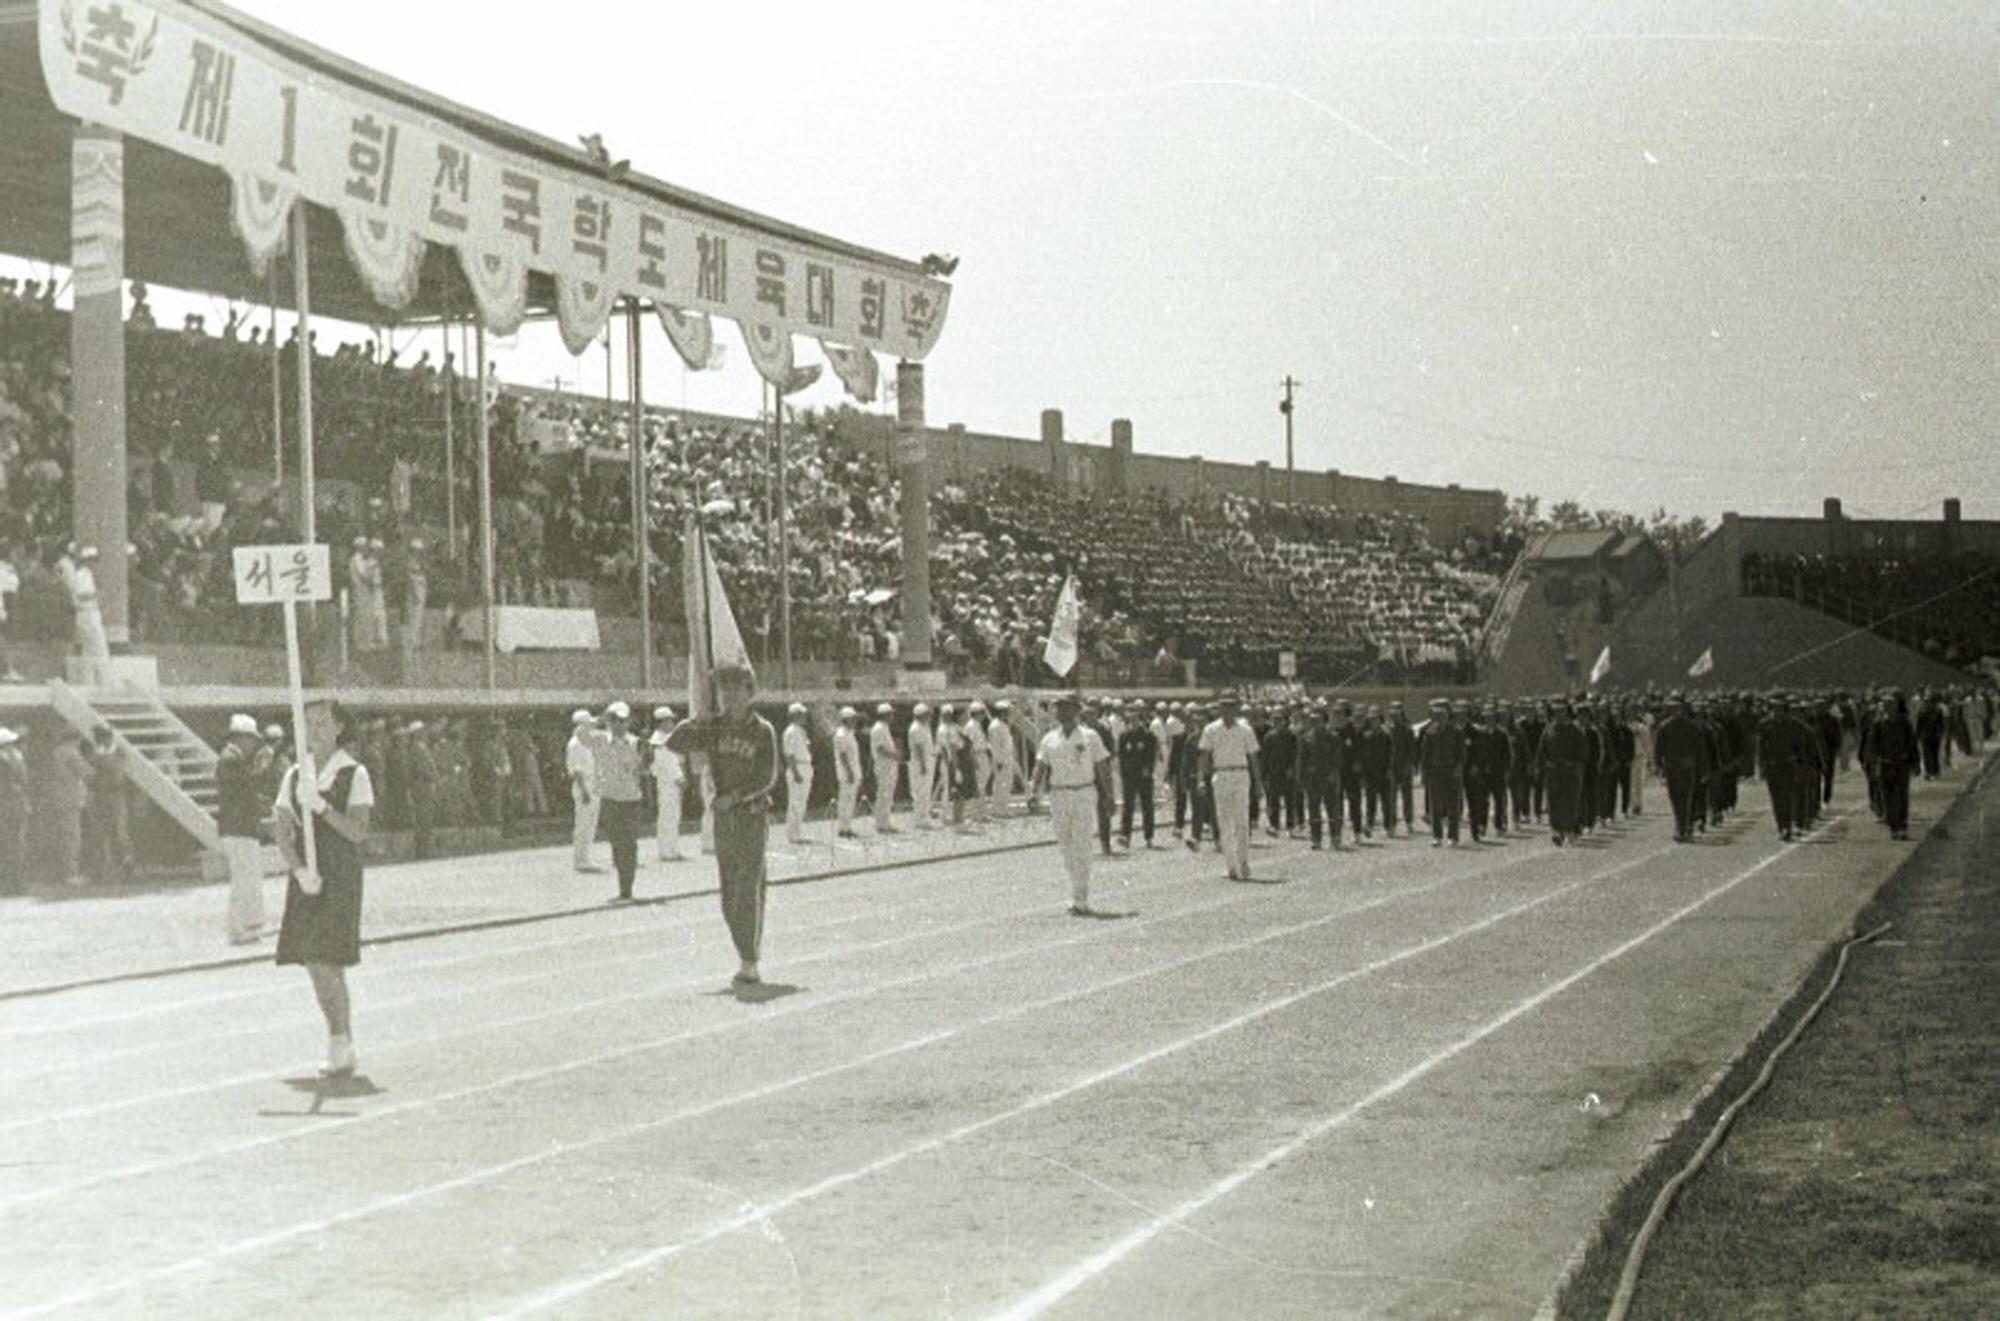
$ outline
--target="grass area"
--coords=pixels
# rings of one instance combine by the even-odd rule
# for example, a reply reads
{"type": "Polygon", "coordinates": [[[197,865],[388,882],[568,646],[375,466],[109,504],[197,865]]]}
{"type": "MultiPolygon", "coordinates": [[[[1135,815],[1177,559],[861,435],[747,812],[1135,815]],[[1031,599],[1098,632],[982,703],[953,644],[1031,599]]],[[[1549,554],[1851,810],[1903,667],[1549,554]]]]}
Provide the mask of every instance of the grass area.
{"type": "MultiPolygon", "coordinates": [[[[2000,863],[1986,817],[2000,798],[2000,776],[1972,787],[1857,921],[1857,930],[1893,923],[1883,940],[1856,950],[1840,989],[1698,1178],[1684,1191],[1647,1258],[1631,1315],[1672,1318],[2000,1317],[2000,1197],[1994,1193],[2000,1126],[2000,863]]],[[[1604,1316],[1629,1245],[1658,1187],[1679,1168],[1823,983],[1832,963],[1831,951],[1790,1010],[1781,1015],[1625,1193],[1558,1303],[1561,1317],[1604,1316]]]]}

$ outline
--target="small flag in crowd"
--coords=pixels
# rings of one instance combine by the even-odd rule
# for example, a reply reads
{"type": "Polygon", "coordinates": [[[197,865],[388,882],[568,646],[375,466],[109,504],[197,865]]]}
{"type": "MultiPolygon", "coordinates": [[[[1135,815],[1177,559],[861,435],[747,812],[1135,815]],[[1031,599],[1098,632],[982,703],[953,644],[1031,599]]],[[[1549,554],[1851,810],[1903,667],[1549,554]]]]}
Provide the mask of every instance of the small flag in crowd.
{"type": "Polygon", "coordinates": [[[1694,661],[1688,671],[1689,677],[1700,677],[1708,674],[1714,670],[1714,659],[1712,653],[1712,648],[1708,648],[1694,661]]]}
{"type": "Polygon", "coordinates": [[[1610,647],[1606,645],[1593,664],[1590,672],[1589,681],[1591,685],[1597,685],[1611,669],[1611,656],[1610,647]]]}
{"type": "Polygon", "coordinates": [[[1073,570],[1066,577],[1056,602],[1043,659],[1057,676],[1067,675],[1078,659],[1078,637],[1080,609],[1073,570]]]}

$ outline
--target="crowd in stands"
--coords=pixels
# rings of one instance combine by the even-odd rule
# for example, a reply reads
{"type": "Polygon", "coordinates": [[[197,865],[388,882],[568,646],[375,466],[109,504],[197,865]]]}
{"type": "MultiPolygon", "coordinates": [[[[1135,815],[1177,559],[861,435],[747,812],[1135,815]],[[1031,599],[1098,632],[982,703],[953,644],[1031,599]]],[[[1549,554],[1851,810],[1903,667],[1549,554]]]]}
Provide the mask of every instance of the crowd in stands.
{"type": "Polygon", "coordinates": [[[1248,573],[1280,590],[1304,616],[1322,621],[1343,641],[1362,642],[1374,659],[1407,675],[1466,682],[1481,622],[1491,608],[1500,581],[1492,572],[1467,564],[1475,555],[1463,546],[1448,554],[1433,547],[1421,522],[1408,513],[1345,512],[1334,506],[1258,502],[1231,495],[1222,501],[1231,559],[1248,573]]]}
{"type": "Polygon", "coordinates": [[[1740,576],[1745,595],[1789,597],[1917,649],[1949,665],[1970,665],[1987,656],[2000,656],[2000,557],[1976,553],[1906,558],[1885,556],[1781,555],[1750,552],[1743,557],[1740,576]]]}
{"type": "MultiPolygon", "coordinates": [[[[1279,651],[1296,652],[1306,675],[1344,676],[1371,665],[1380,679],[1453,678],[1489,582],[1428,545],[1414,520],[1260,502],[1058,493],[1045,475],[1014,470],[933,492],[933,653],[952,672],[1006,683],[1052,679],[1040,659],[1063,575],[1074,568],[1082,591],[1082,656],[1095,673],[1163,683],[1195,659],[1212,675],[1273,673],[1279,651]]],[[[489,403],[497,602],[633,613],[641,587],[630,525],[630,414],[624,402],[475,382],[425,350],[408,363],[372,339],[313,356],[317,541],[332,545],[354,653],[421,642],[425,609],[435,614],[429,637],[476,646],[463,614],[480,601],[475,409],[489,403]]],[[[135,283],[127,337],[130,618],[137,641],[271,643],[277,615],[234,604],[229,550],[298,536],[293,477],[297,469],[296,347],[232,312],[218,334],[199,315],[162,329],[135,283]]],[[[844,443],[824,418],[791,429],[784,466],[792,655],[803,660],[894,660],[901,631],[899,482],[867,447],[844,443]]],[[[647,410],[642,418],[653,612],[662,648],[680,646],[680,546],[686,514],[701,509],[742,629],[758,656],[777,655],[780,608],[777,467],[767,424],[647,410]]],[[[62,640],[71,625],[58,565],[72,551],[67,318],[50,285],[0,280],[0,553],[20,578],[8,627],[14,638],[62,640]]]]}

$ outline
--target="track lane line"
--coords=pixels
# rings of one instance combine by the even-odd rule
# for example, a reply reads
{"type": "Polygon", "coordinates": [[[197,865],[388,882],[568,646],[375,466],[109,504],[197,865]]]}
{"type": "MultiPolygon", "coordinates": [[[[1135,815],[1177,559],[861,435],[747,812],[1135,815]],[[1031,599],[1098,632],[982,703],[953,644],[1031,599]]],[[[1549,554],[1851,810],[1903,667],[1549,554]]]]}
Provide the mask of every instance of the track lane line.
{"type": "MultiPolygon", "coordinates": [[[[1137,969],[1031,1003],[1019,1004],[972,1021],[928,1032],[856,1058],[660,1116],[540,1150],[431,1184],[397,1193],[336,1214],[274,1230],[147,1271],[66,1294],[8,1315],[28,1318],[93,1302],[158,1281],[497,1179],[526,1168],[746,1104],[933,1046],[958,1036],[1216,958],[1230,956],[1464,881],[1468,876],[1445,875],[1414,888],[1379,895],[1356,906],[1287,925],[1141,969],[1137,969]]],[[[1235,905],[1248,897],[1231,896],[1172,917],[1191,916],[1235,905]]],[[[1585,877],[1532,902],[1530,907],[1601,878],[1585,877]]],[[[1486,877],[1528,862],[1526,858],[1470,874],[1470,878],[1486,877]]],[[[1094,933],[1085,933],[1037,951],[1085,941],[1094,933]]],[[[1018,952],[982,961],[988,965],[1018,956],[1018,952]]]]}
{"type": "MultiPolygon", "coordinates": [[[[1109,934],[1092,930],[1049,944],[1036,944],[983,959],[956,964],[950,973],[926,972],[807,1000],[794,1007],[766,1008],[755,1018],[732,1020],[693,1031],[648,1040],[594,1055],[372,1110],[347,1120],[343,1128],[556,1076],[741,1027],[752,1026],[821,1006],[840,1003],[889,990],[899,990],[947,975],[958,977],[965,970],[1061,948],[1109,934]]],[[[91,1188],[332,1131],[324,1126],[292,1130],[121,1169],[0,1199],[0,1215],[10,1214],[19,1207],[91,1188]]],[[[965,923],[952,930],[914,933],[865,946],[800,957],[797,964],[879,950],[917,939],[971,929],[1002,920],[1018,920],[1023,914],[1014,911],[965,923]]],[[[1251,893],[1239,893],[1168,916],[1168,920],[1253,902],[1251,893]]],[[[250,1083],[270,1080],[269,1069],[253,1075],[181,1089],[187,1095],[250,1083]]],[[[569,1005],[540,1017],[559,1018],[603,1006],[569,1005]]],[[[474,1034],[516,1024],[484,1024],[450,1036],[474,1034]]],[[[120,1099],[95,1108],[94,1114],[138,1103],[120,1099]]],[[[647,991],[605,1000],[648,998],[659,991],[647,991]]],[[[62,1116],[44,1116],[35,1122],[47,1122],[62,1116]]],[[[681,985],[703,985],[707,978],[681,985]]]]}
{"type": "MultiPolygon", "coordinates": [[[[1549,1002],[1600,969],[1654,939],[1783,858],[1798,846],[1791,842],[1632,937],[1481,1025],[1470,1033],[1385,1082],[1355,1102],[1307,1126],[1293,1138],[1266,1151],[1165,1214],[1154,1217],[1104,1249],[1088,1257],[1023,1298],[992,1314],[999,1321],[1019,1321],[1038,1316],[1169,1229],[1178,1227],[1193,1216],[1382,1101],[1391,1098],[1442,1065],[1549,1002]]],[[[1850,815],[1845,811],[1808,834],[1807,839],[1850,815]]]]}
{"type": "MultiPolygon", "coordinates": [[[[597,1271],[505,1303],[484,1314],[494,1318],[511,1318],[547,1311],[652,1267],[675,1255],[766,1220],[920,1156],[926,1155],[986,1130],[1053,1105],[1218,1036],[1236,1030],[1322,994],[1479,933],[1557,899],[1657,860],[1671,850],[1657,849],[1641,857],[1590,874],[1450,932],[1377,959],[1302,990],[1266,1002],[1202,1030],[1075,1079],[1071,1083],[792,1192],[751,1205],[697,1233],[654,1248],[597,1271]]],[[[1475,878],[1521,864],[1509,862],[1500,868],[1470,873],[1475,878]]]]}

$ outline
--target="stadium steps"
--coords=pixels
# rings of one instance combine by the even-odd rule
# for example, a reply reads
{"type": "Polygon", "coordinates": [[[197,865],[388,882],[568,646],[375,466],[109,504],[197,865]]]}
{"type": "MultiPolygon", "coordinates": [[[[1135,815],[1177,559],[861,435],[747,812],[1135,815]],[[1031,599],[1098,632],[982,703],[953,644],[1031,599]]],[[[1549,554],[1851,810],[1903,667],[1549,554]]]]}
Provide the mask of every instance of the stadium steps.
{"type": "Polygon", "coordinates": [[[216,753],[157,699],[131,686],[84,692],[56,679],[49,684],[52,707],[67,724],[88,739],[99,727],[112,730],[115,745],[125,754],[126,778],[205,849],[218,847],[216,753]]]}

